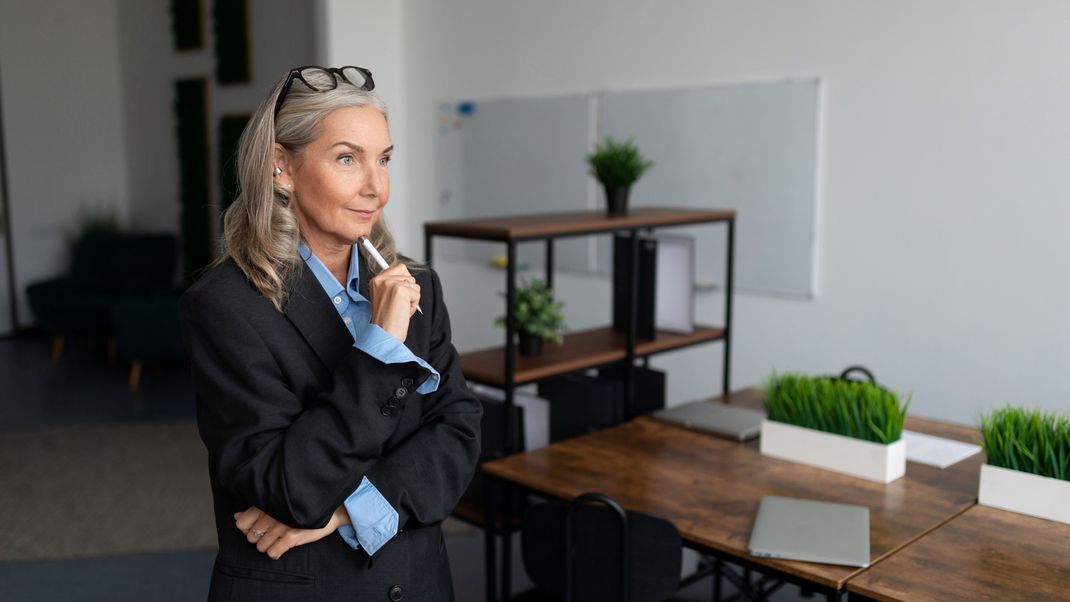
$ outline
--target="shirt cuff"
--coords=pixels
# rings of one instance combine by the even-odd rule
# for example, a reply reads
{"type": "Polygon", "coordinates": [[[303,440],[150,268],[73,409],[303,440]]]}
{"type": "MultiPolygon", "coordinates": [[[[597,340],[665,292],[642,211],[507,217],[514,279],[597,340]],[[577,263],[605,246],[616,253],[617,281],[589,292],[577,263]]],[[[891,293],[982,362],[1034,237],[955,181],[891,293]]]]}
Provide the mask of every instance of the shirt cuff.
{"type": "Polygon", "coordinates": [[[355,550],[360,549],[360,544],[356,537],[356,533],[352,525],[343,525],[337,529],[337,532],[349,546],[355,550]]]}
{"type": "Polygon", "coordinates": [[[341,527],[336,531],[354,550],[361,546],[369,555],[373,555],[398,533],[399,516],[397,512],[365,476],[355,491],[343,503],[352,524],[341,527]]]}
{"type": "Polygon", "coordinates": [[[428,394],[436,391],[440,381],[440,373],[425,361],[417,356],[397,338],[388,333],[376,324],[369,324],[357,334],[354,346],[369,355],[386,364],[415,362],[430,372],[430,376],[417,387],[416,392],[422,394],[428,394]]]}

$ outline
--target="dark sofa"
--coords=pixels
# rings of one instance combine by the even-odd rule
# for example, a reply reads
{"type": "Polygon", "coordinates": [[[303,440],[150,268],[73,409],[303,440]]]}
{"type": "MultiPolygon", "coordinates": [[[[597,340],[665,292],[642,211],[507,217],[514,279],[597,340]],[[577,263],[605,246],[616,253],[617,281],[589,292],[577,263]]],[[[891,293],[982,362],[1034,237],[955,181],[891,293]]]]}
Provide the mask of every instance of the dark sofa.
{"type": "Polygon", "coordinates": [[[135,372],[140,375],[140,360],[170,359],[182,356],[182,344],[170,335],[178,324],[176,275],[177,241],[173,234],[94,232],[83,235],[72,247],[70,269],[64,276],[28,285],[27,294],[38,328],[54,336],[53,357],[59,359],[66,336],[106,337],[124,358],[134,363],[131,376],[131,387],[136,390],[135,372]]]}

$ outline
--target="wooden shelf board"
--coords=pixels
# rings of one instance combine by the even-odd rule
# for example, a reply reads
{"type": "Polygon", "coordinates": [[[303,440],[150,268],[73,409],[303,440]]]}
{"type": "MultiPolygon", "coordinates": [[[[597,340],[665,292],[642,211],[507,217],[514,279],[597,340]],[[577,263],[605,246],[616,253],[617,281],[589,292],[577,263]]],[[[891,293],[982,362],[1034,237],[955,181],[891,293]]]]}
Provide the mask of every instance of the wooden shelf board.
{"type": "MultiPolygon", "coordinates": [[[[568,333],[560,346],[552,342],[544,343],[542,355],[533,357],[517,356],[514,384],[523,384],[545,378],[625,360],[627,341],[625,334],[608,327],[568,333]]],[[[505,385],[504,371],[505,357],[504,348],[499,347],[462,354],[461,359],[462,369],[466,378],[472,381],[500,387],[505,385]]],[[[659,331],[654,339],[641,339],[637,341],[636,353],[638,357],[685,347],[699,343],[719,340],[724,337],[724,329],[697,325],[693,334],[679,334],[659,331]]]]}
{"type": "Polygon", "coordinates": [[[636,207],[626,215],[608,215],[603,211],[590,211],[555,213],[431,222],[425,224],[425,234],[500,241],[520,240],[602,233],[619,230],[725,221],[734,218],[735,212],[730,210],[648,207],[636,207]]]}

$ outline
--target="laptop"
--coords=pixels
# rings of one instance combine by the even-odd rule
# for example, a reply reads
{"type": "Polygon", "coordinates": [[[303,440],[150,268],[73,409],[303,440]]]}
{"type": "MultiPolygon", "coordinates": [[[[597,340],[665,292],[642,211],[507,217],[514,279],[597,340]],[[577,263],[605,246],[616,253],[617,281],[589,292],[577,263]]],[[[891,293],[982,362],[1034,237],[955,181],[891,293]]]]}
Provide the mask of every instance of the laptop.
{"type": "Polygon", "coordinates": [[[765,496],[761,501],[749,542],[749,552],[757,556],[859,567],[867,567],[870,561],[869,508],[861,506],[770,496],[765,496]]]}
{"type": "Polygon", "coordinates": [[[700,400],[657,411],[652,414],[654,418],[667,422],[677,424],[693,430],[740,441],[744,441],[755,438],[760,434],[761,424],[766,414],[758,410],[725,404],[717,401],[700,400]]]}

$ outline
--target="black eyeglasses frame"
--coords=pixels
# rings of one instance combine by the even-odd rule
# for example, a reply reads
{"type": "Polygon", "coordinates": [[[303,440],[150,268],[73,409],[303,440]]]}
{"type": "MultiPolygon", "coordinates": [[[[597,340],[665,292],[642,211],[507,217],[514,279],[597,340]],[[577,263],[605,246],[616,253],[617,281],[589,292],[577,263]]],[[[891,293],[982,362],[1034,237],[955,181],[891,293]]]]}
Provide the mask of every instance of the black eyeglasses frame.
{"type": "Polygon", "coordinates": [[[340,79],[365,91],[372,91],[375,86],[371,71],[362,67],[349,65],[337,68],[312,65],[302,66],[290,70],[285,83],[280,91],[275,103],[274,114],[275,118],[279,113],[283,103],[295,80],[300,80],[305,86],[314,91],[321,92],[336,89],[340,79]],[[302,73],[312,69],[318,69],[332,76],[331,80],[333,85],[326,88],[320,88],[309,83],[302,73]],[[363,75],[365,80],[364,85],[358,86],[343,74],[345,69],[355,69],[363,75]]]}

